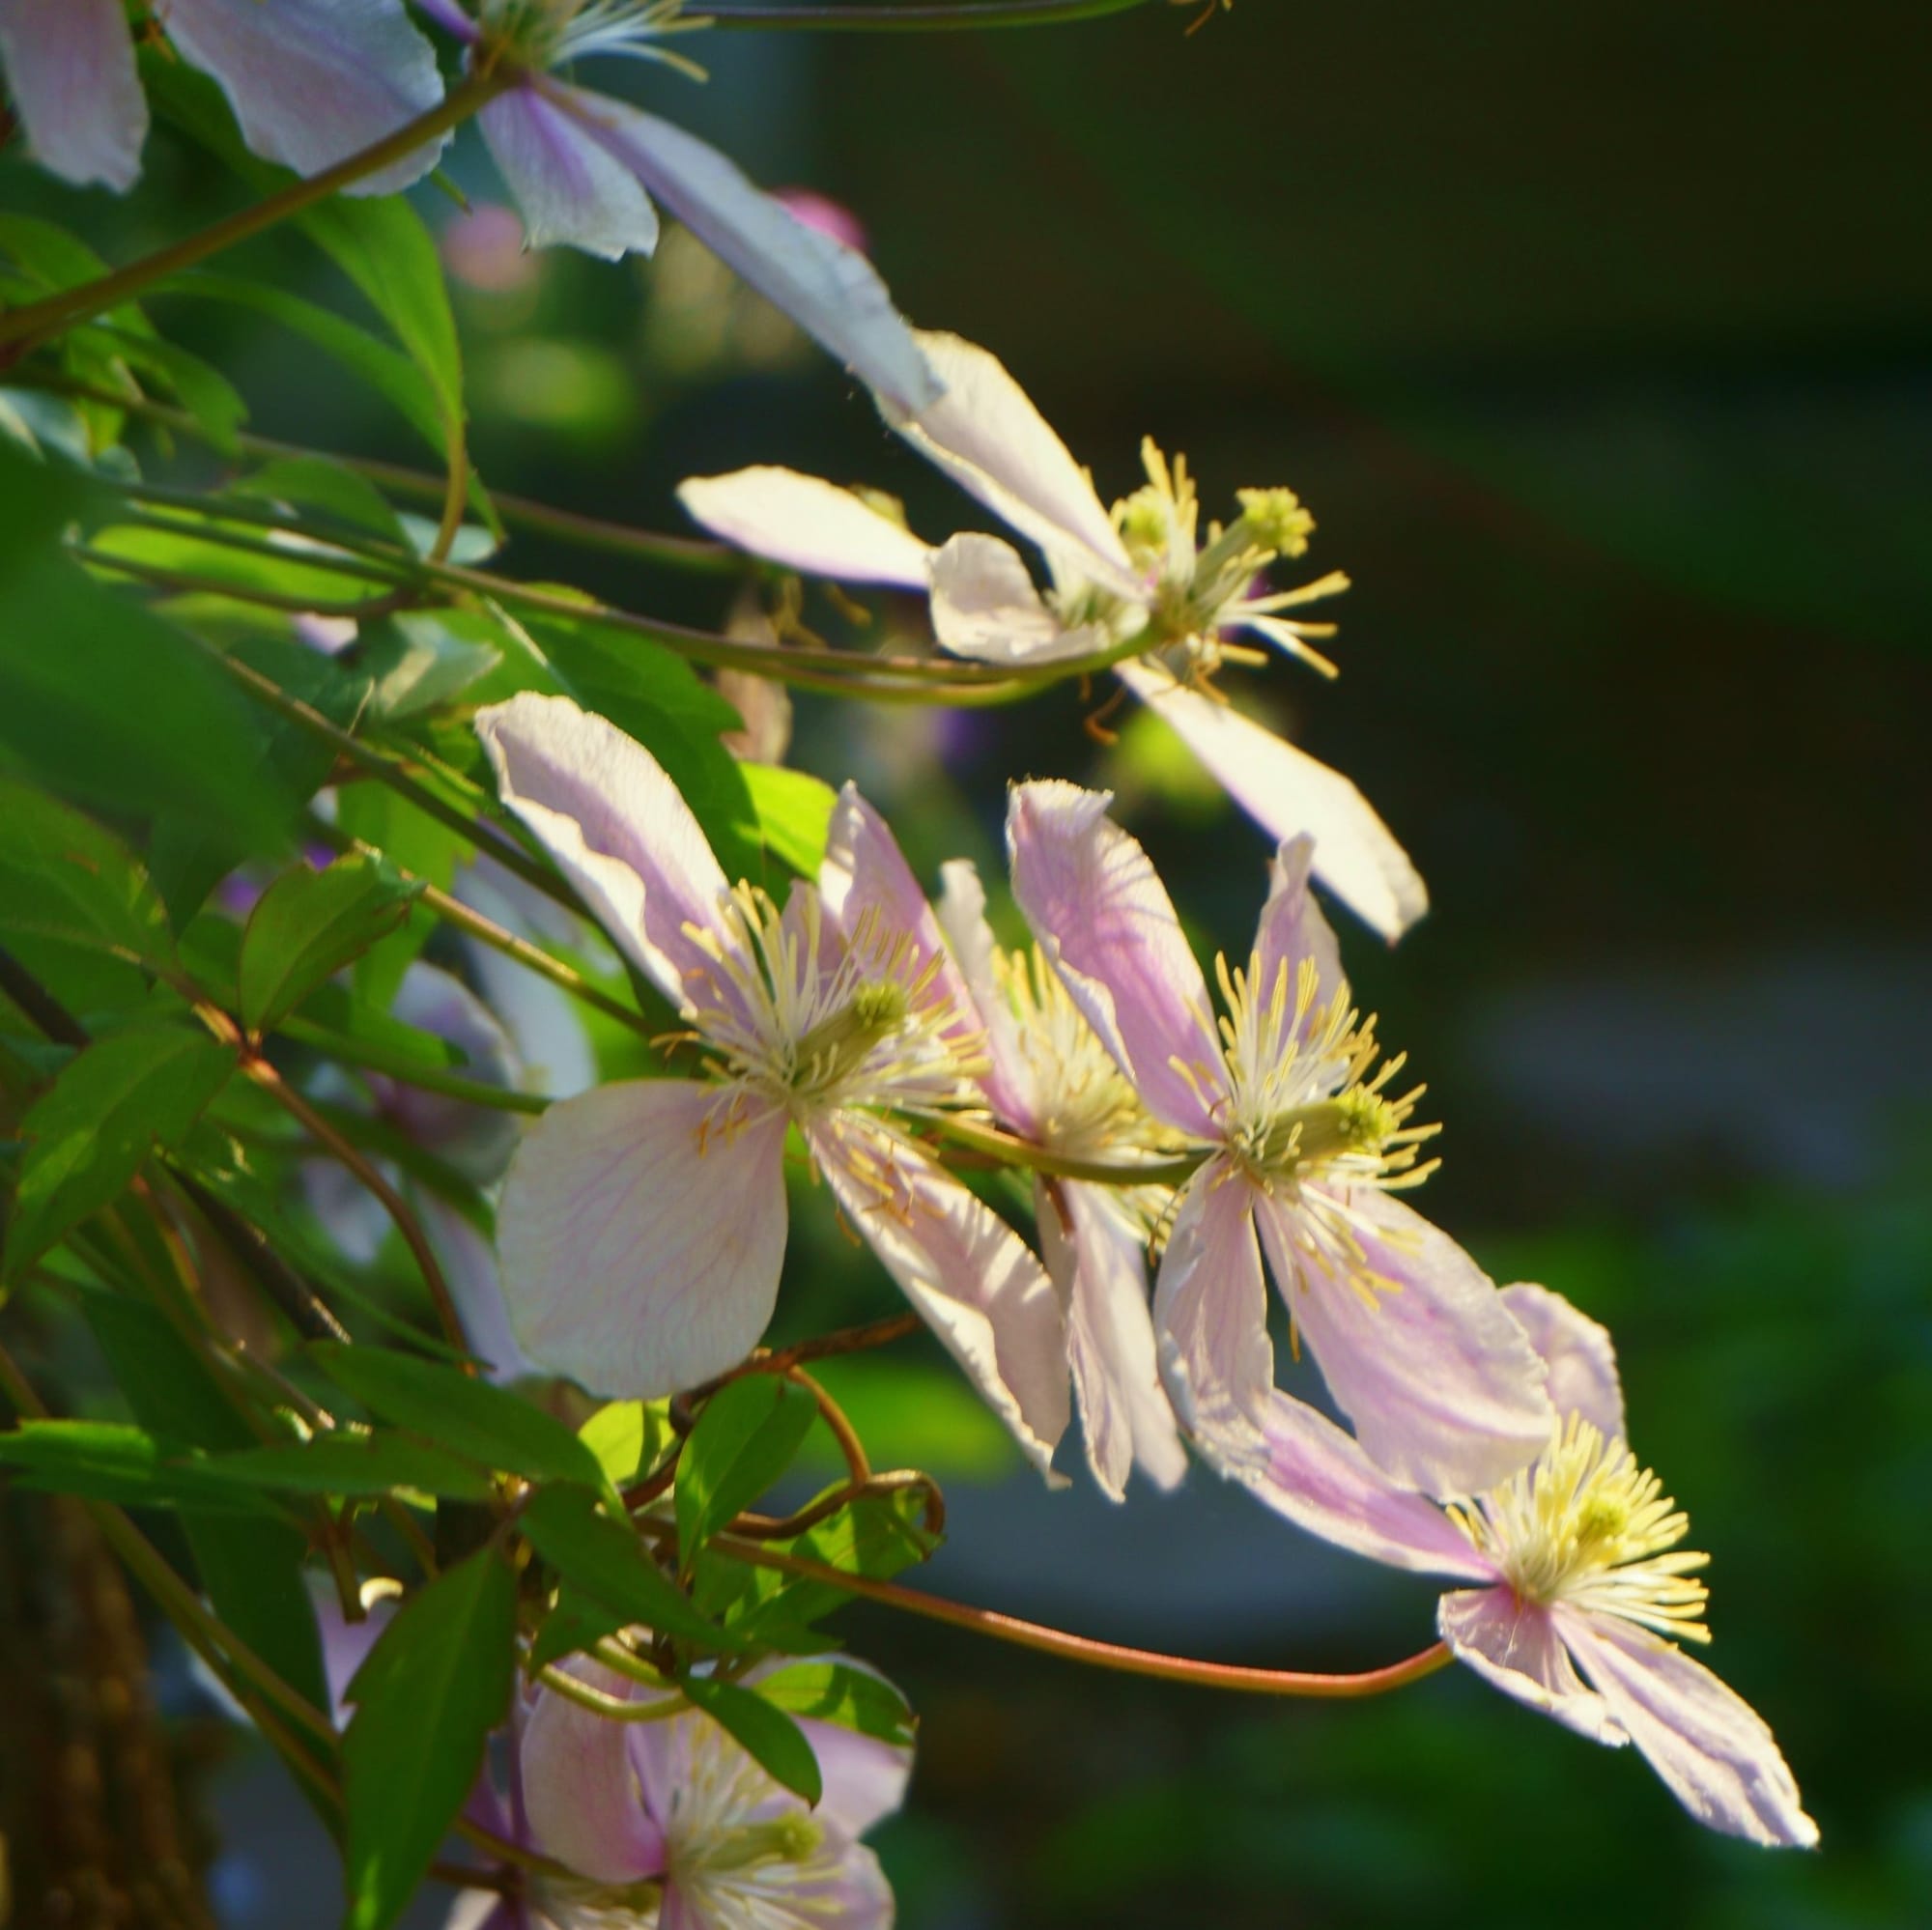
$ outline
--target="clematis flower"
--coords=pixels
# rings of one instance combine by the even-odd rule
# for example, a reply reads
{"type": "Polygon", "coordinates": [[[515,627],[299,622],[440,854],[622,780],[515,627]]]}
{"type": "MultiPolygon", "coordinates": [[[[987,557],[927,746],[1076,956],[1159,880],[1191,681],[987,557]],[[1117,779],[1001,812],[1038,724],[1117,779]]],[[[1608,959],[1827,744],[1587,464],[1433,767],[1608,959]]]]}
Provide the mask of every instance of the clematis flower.
{"type": "Polygon", "coordinates": [[[530,246],[566,243],[606,259],[655,250],[660,206],[875,390],[908,411],[925,408],[939,396],[941,386],[880,279],[862,254],[753,184],[728,158],[674,125],[611,97],[560,80],[554,70],[594,55],[651,59],[693,71],[692,64],[663,44],[665,38],[705,23],[681,18],[677,0],[483,0],[474,16],[455,0],[417,0],[423,11],[468,45],[470,68],[513,77],[513,85],[485,106],[478,117],[484,139],[523,213],[530,246]]]}
{"type": "Polygon", "coordinates": [[[1175,731],[1243,809],[1279,839],[1306,832],[1316,842],[1319,877],[1378,934],[1393,941],[1427,910],[1427,890],[1402,848],[1352,782],[1235,710],[1212,681],[1225,665],[1260,665],[1266,655],[1235,639],[1241,631],[1333,675],[1308,639],[1326,631],[1287,613],[1347,585],[1339,573],[1284,592],[1255,586],[1270,564],[1303,554],[1314,522],[1289,490],[1242,490],[1237,518],[1201,532],[1199,505],[1186,466],[1143,443],[1148,484],[1108,511],[1065,445],[997,357],[955,335],[918,331],[914,338],[946,392],[923,409],[879,392],[884,416],[912,445],[1041,552],[1049,578],[1043,594],[1012,546],[982,533],[958,534],[935,549],[862,495],[770,466],[687,481],[678,494],[689,514],[718,536],[785,566],[842,582],[926,590],[934,635],[942,648],[962,657],[1021,669],[1122,650],[1114,672],[1175,731]]]}
{"type": "MultiPolygon", "coordinates": [[[[1134,1464],[1161,1489],[1173,1489],[1185,1473],[1186,1456],[1157,1368],[1144,1253],[1173,1200],[1171,1186],[1117,1186],[1036,1174],[1033,1192],[1042,1253],[1065,1317],[1067,1356],[1090,1465],[1103,1491],[1120,1500],[1134,1464]]],[[[960,964],[985,1032],[989,1067],[981,1082],[999,1121],[1009,1132],[1063,1157],[1130,1163],[1175,1149],[1178,1136],[1151,1117],[1038,951],[1009,953],[999,948],[984,914],[984,889],[969,861],[947,864],[937,917],[960,964]]]]}
{"type": "Polygon", "coordinates": [[[885,825],[848,785],[838,802],[818,884],[795,886],[783,910],[749,883],[729,886],[695,817],[650,753],[607,722],[563,699],[525,694],[479,713],[477,727],[506,803],[535,834],[632,963],[675,1004],[706,1064],[703,1079],[651,1079],[610,1085],[548,1111],[522,1143],[505,1182],[497,1238],[512,1326],[529,1356],[607,1396],[652,1398],[696,1385],[740,1361],[763,1332],[775,1303],[787,1229],[783,1147],[794,1126],[840,1208],[1043,1471],[1069,1413],[1062,1320],[1049,1278],[1010,1228],[932,1159],[889,1115],[972,1105],[979,1046],[970,1003],[933,917],[885,825]]]}
{"type": "MultiPolygon", "coordinates": [[[[168,0],[154,21],[179,55],[221,85],[250,151],[306,176],[322,172],[431,110],[443,97],[434,49],[407,18],[401,0],[168,0]]],[[[149,117],[122,0],[0,0],[0,47],[14,98],[36,159],[75,185],[99,182],[123,192],[137,180],[149,117]]],[[[343,190],[364,196],[397,191],[428,173],[448,137],[443,135],[343,190]]]]}
{"type": "Polygon", "coordinates": [[[1156,1284],[1154,1317],[1163,1372],[1182,1421],[1208,1445],[1252,1441],[1273,1400],[1273,1349],[1266,1331],[1263,1252],[1304,1343],[1369,1452],[1397,1480],[1440,1495],[1467,1492],[1505,1478],[1543,1449],[1551,1422],[1542,1365],[1487,1277],[1458,1245],[1394,1196],[1427,1177],[1416,1149],[1435,1129],[1409,1124],[1418,1093],[1389,1096],[1401,1058],[1381,1064],[1373,1025],[1350,1007],[1334,939],[1310,894],[1311,845],[1304,837],[1281,846],[1247,964],[1216,963],[1224,1014],[1218,1019],[1169,896],[1141,845],[1104,814],[1110,798],[1061,781],[1014,786],[1008,820],[1014,894],[1048,961],[1153,1117],[1208,1152],[1175,1203],[1156,1284]]]}
{"type": "Polygon", "coordinates": [[[1348,1433],[1305,1406],[1275,1395],[1257,1452],[1223,1466],[1288,1519],[1329,1541],[1393,1566],[1467,1583],[1441,1598],[1437,1626],[1456,1656],[1494,1686],[1593,1741],[1615,1746],[1634,1743],[1687,1809],[1706,1826],[1766,1845],[1814,1846],[1819,1836],[1771,1732],[1754,1711],[1680,1645],[1708,1643],[1706,1584],[1694,1578],[1709,1557],[1681,1549],[1690,1522],[1627,1448],[1623,1401],[1609,1334],[1546,1288],[1518,1284],[1501,1296],[1546,1360],[1559,1420],[1537,1462],[1486,1492],[1440,1509],[1392,1481],[1348,1433]]]}

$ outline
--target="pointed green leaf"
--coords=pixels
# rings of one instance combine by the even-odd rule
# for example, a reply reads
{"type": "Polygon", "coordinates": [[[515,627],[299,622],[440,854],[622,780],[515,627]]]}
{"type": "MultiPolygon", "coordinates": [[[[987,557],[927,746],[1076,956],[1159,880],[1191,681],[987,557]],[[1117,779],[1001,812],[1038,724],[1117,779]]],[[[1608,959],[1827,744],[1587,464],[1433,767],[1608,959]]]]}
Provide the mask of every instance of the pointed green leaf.
{"type": "Polygon", "coordinates": [[[822,1720],[897,1745],[911,1746],[916,1726],[911,1709],[897,1689],[882,1676],[845,1663],[815,1660],[791,1664],[757,1680],[753,1688],[760,1697],[791,1715],[822,1720]]]}
{"type": "Polygon", "coordinates": [[[486,1501],[492,1490],[487,1474],[471,1462],[404,1435],[341,1431],[320,1434],[307,1442],[267,1446],[208,1458],[200,1466],[213,1480],[233,1480],[239,1487],[347,1496],[383,1495],[403,1488],[466,1501],[486,1501]]]}
{"type": "Polygon", "coordinates": [[[249,1031],[258,1033],[273,1025],[334,974],[401,924],[421,886],[402,879],[379,858],[358,854],[339,859],[319,873],[303,863],[281,875],[257,903],[248,921],[242,950],[239,978],[241,1014],[249,1031]]]}
{"type": "Polygon", "coordinates": [[[748,762],[740,765],[740,773],[752,801],[756,831],[767,850],[803,877],[815,877],[824,858],[831,818],[838,795],[822,781],[807,773],[778,766],[748,762]]]}
{"type": "Polygon", "coordinates": [[[822,1779],[816,1756],[803,1731],[790,1717],[751,1689],[706,1677],[693,1676],[681,1679],[678,1686],[693,1703],[719,1723],[775,1779],[815,1806],[822,1795],[822,1779]]]}
{"type": "Polygon", "coordinates": [[[687,1564],[710,1537],[760,1495],[787,1470],[817,1411],[810,1394],[776,1375],[750,1375],[726,1384],[707,1401],[680,1457],[675,1495],[680,1549],[687,1564]]]}
{"type": "Polygon", "coordinates": [[[175,952],[162,903],[134,854],[115,837],[84,815],[28,784],[0,776],[0,934],[39,937],[106,952],[128,960],[168,966],[175,952]]]}
{"type": "Polygon", "coordinates": [[[0,1433],[0,1464],[23,1471],[19,1486],[39,1491],[60,1492],[129,1506],[196,1508],[246,1514],[262,1514],[266,1505],[260,1498],[207,1475],[186,1446],[126,1423],[28,1419],[12,1432],[0,1433]]]}

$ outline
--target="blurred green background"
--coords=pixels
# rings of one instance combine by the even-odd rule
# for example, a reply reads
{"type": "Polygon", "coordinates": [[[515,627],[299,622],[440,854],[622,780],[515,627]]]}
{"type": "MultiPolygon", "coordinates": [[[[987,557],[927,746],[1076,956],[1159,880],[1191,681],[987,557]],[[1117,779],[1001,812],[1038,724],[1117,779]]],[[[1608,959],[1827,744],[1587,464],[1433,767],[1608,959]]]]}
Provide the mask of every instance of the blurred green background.
{"type": "MultiPolygon", "coordinates": [[[[1787,1930],[1932,1922],[1932,938],[1927,767],[1932,243],[1932,12],[1871,0],[1789,12],[1742,5],[1243,1],[1195,34],[1160,4],[1076,30],[937,39],[715,38],[710,86],[633,76],[637,95],[720,141],[767,185],[807,184],[849,206],[906,311],[995,348],[1112,496],[1133,485],[1141,435],[1186,451],[1211,511],[1244,484],[1293,484],[1321,521],[1310,566],[1348,570],[1336,687],[1282,667],[1243,695],[1363,786],[1418,859],[1436,909],[1395,955],[1344,931],[1359,991],[1430,1086],[1447,1162],[1423,1203],[1501,1278],[1543,1278],[1616,1328],[1635,1435],[1713,1554],[1714,1663],[1775,1725],[1825,1832],[1818,1856],[1768,1856],[1707,1837],[1631,1755],[1596,1750],[1457,1673],[1366,1707],[1265,1706],[1092,1674],[861,1610],[850,1642],[897,1675],[925,1717],[913,1808],[880,1839],[909,1928],[1628,1923],[1787,1930]]],[[[925,534],[982,521],[885,433],[853,386],[676,236],[651,269],[518,255],[487,211],[449,230],[485,473],[502,486],[639,524],[678,526],[670,490],[684,473],[771,460],[895,490],[925,534]]],[[[923,1459],[949,1481],[955,1528],[932,1585],[1097,1633],[1262,1663],[1351,1669],[1406,1655],[1431,1637],[1430,1588],[1329,1554],[1198,1473],[1180,1498],[1042,1495],[944,1372],[918,1350],[848,1381],[883,1460],[923,1459]]],[[[1070,691],[1021,711],[966,717],[801,706],[797,760],[873,794],[926,874],[961,846],[993,861],[1005,779],[1035,772],[1109,782],[1211,941],[1245,946],[1266,847],[1146,730],[1102,752],[1070,691]]],[[[370,404],[250,323],[157,302],[162,319],[227,361],[268,434],[413,459],[370,404]]],[[[217,1783],[231,1846],[219,1891],[235,1921],[296,1924],[276,1832],[291,1830],[240,1744],[217,1783]]],[[[125,207],[9,182],[126,253],[181,228],[224,190],[157,136],[149,186],[125,207]]],[[[788,1331],[893,1308],[890,1286],[818,1213],[803,1213],[781,1315],[788,1331]]],[[[633,608],[715,621],[718,590],[521,541],[510,567],[576,578],[633,608]]],[[[501,192],[472,144],[452,170],[481,207],[501,192]]]]}

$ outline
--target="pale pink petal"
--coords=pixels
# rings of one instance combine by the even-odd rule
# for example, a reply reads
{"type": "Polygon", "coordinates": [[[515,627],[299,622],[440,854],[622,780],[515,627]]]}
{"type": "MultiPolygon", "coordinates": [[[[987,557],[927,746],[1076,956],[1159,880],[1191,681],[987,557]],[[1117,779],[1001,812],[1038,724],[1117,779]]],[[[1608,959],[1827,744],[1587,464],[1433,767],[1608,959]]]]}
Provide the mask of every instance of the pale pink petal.
{"type": "Polygon", "coordinates": [[[379,1592],[361,1597],[364,1610],[359,1620],[351,1621],[344,1612],[341,1596],[332,1580],[309,1569],[302,1577],[314,1608],[325,1679],[329,1693],[331,1717],[338,1729],[346,1727],[352,1714],[347,1691],[362,1664],[397,1610],[400,1596],[379,1592]]]}
{"type": "Polygon", "coordinates": [[[835,1116],[808,1128],[808,1141],[847,1221],[868,1243],[1035,1464],[1049,1474],[1052,1455],[1069,1416],[1065,1323],[1052,1284],[1030,1250],[999,1216],[923,1153],[857,1118],[835,1116]]]}
{"type": "MultiPolygon", "coordinates": [[[[625,1884],[655,1876],[665,1868],[665,1840],[659,1820],[645,1813],[630,1764],[630,1740],[639,1729],[656,1727],[608,1719],[552,1690],[541,1690],[523,1730],[519,1759],[527,1819],[536,1846],[581,1875],[601,1883],[625,1884]]],[[[608,1694],[631,1700],[636,1687],[614,1673],[579,1660],[563,1666],[608,1694]]]]}
{"type": "Polygon", "coordinates": [[[610,261],[632,252],[647,255],[656,247],[659,232],[658,215],[635,175],[594,140],[568,115],[532,87],[516,87],[487,103],[478,117],[484,139],[522,214],[526,245],[533,249],[562,242],[610,261]]]}
{"type": "Polygon", "coordinates": [[[1815,1847],[1818,1828],[1804,1809],[1797,1785],[1769,1727],[1742,1698],[1681,1649],[1634,1624],[1565,1606],[1556,1610],[1559,1631],[1585,1674],[1657,1773],[1690,1812],[1708,1827],[1768,1846],[1815,1847]]]}
{"type": "Polygon", "coordinates": [[[1377,933],[1393,942],[1428,910],[1427,890],[1409,859],[1365,798],[1350,781],[1225,704],[1181,685],[1144,659],[1115,667],[1122,679],[1168,724],[1242,809],[1279,840],[1306,833],[1315,839],[1314,874],[1377,933]]]}
{"type": "Polygon", "coordinates": [[[508,1381],[537,1373],[535,1365],[525,1355],[512,1333],[495,1255],[488,1240],[463,1214],[426,1189],[417,1188],[412,1203],[448,1283],[470,1352],[487,1366],[494,1380],[508,1381]]]}
{"type": "Polygon", "coordinates": [[[1184,1131],[1210,1138],[1216,1134],[1212,1108],[1225,1092],[1225,1072],[1203,977],[1164,887],[1140,844],[1105,814],[1112,795],[1050,780],[1014,785],[1009,795],[1008,833],[1014,893],[1030,926],[1074,1001],[1155,1117],[1184,1131]]]}
{"type": "Polygon", "coordinates": [[[1036,1198],[1042,1255],[1066,1310],[1068,1360],[1090,1464],[1102,1490],[1122,1500],[1129,1472],[1137,1463],[1156,1488],[1172,1490],[1185,1475],[1186,1459],[1175,1415],[1159,1377],[1145,1260],[1145,1235],[1118,1206],[1109,1188],[1071,1181],[1050,1184],[1037,1178],[1036,1198]]]}
{"type": "Polygon", "coordinates": [[[941,866],[942,890],[935,912],[984,1030],[989,1066],[980,1083],[1002,1123],[1020,1136],[1030,1138],[1037,1132],[1037,1080],[1022,1044],[1014,1008],[1002,991],[993,963],[1000,948],[985,915],[985,893],[975,866],[968,860],[953,860],[941,866]]]}
{"type": "Polygon", "coordinates": [[[910,409],[882,393],[879,399],[885,418],[922,453],[1015,529],[1094,581],[1130,600],[1145,595],[1120,538],[1088,475],[999,360],[984,349],[947,332],[917,331],[915,339],[945,391],[935,402],[910,409]]]}
{"type": "Polygon", "coordinates": [[[1370,1299],[1345,1278],[1299,1257],[1295,1214],[1316,1209],[1257,1194],[1257,1217],[1278,1285],[1337,1405],[1349,1416],[1366,1452],[1397,1481],[1439,1496],[1471,1494],[1494,1487],[1539,1455],[1548,1444],[1555,1418],[1544,1389],[1545,1369],[1487,1276],[1458,1244],[1394,1197],[1360,1187],[1337,1200],[1350,1216],[1370,1270],[1385,1284],[1370,1299]]]}
{"type": "Polygon", "coordinates": [[[1507,1584],[1449,1593],[1438,1604],[1438,1630],[1457,1657],[1493,1686],[1599,1744],[1618,1747],[1630,1740],[1603,1698],[1588,1689],[1577,1674],[1548,1608],[1521,1602],[1507,1584]]]}
{"type": "Polygon", "coordinates": [[[1067,628],[1043,603],[1024,561],[1010,546],[993,537],[970,533],[953,536],[932,558],[930,615],[936,641],[953,655],[987,663],[1026,667],[1091,656],[1113,640],[1107,626],[1098,623],[1067,628]]]}
{"type": "Polygon", "coordinates": [[[498,1249],[512,1330],[529,1358],[608,1398],[657,1398],[696,1385],[738,1363],[759,1340],[775,1305],[787,1225],[782,1161],[785,1118],[724,1087],[682,1081],[647,1080],[612,1084],[554,1107],[531,1127],[508,1172],[498,1214],[498,1249]]]}
{"type": "MultiPolygon", "coordinates": [[[[508,1036],[488,1008],[456,977],[418,958],[406,969],[391,1008],[396,1019],[452,1044],[463,1053],[462,1075],[487,1086],[512,1091],[521,1085],[522,1068],[508,1036]]],[[[519,1122],[506,1113],[371,1075],[369,1084],[379,1092],[383,1113],[416,1143],[468,1178],[484,1184],[498,1178],[519,1138],[519,1122]]]]}
{"type": "Polygon", "coordinates": [[[1482,1582],[1492,1580],[1496,1571],[1438,1507],[1411,1490],[1401,1487],[1372,1462],[1356,1441],[1316,1410],[1277,1390],[1272,1393],[1263,1422],[1260,1449],[1208,1433],[1197,1437],[1204,1455],[1223,1475],[1240,1482],[1269,1508],[1313,1534],[1351,1551],[1403,1570],[1482,1582]]]}
{"type": "Polygon", "coordinates": [[[922,590],[927,587],[931,551],[901,524],[871,507],[850,490],[781,468],[763,465],[715,476],[689,478],[676,491],[680,503],[698,525],[735,547],[800,572],[850,583],[876,583],[922,590]]]}
{"type": "Polygon", "coordinates": [[[1291,1003],[1301,962],[1313,957],[1320,975],[1320,988],[1311,1010],[1310,1024],[1347,985],[1333,931],[1315,899],[1309,884],[1315,848],[1312,839],[1304,836],[1282,843],[1269,867],[1270,890],[1258,922],[1255,947],[1259,992],[1270,991],[1280,969],[1286,965],[1291,1003]]]}
{"type": "MultiPolygon", "coordinates": [[[[811,1745],[821,1769],[822,1796],[813,1817],[855,1838],[901,1807],[912,1767],[913,1748],[809,1717],[795,1717],[811,1745]]],[[[792,1666],[828,1663],[886,1682],[882,1671],[849,1655],[836,1653],[810,1657],[776,1657],[753,1667],[743,1677],[749,1686],[792,1666]]]]}
{"type": "MultiPolygon", "coordinates": [[[[895,1899],[873,1852],[862,1844],[852,1842],[840,1846],[836,1863],[828,1873],[784,1886],[781,1907],[792,1913],[784,1930],[815,1930],[822,1924],[834,1930],[893,1930],[895,1899]]],[[[719,1922],[715,1930],[739,1930],[736,1919],[719,1922]]]]}
{"type": "MultiPolygon", "coordinates": [[[[321,172],[388,135],[440,103],[444,90],[432,45],[409,20],[401,0],[168,0],[162,18],[168,36],[188,61],[213,75],[227,96],[249,148],[306,176],[321,172]]],[[[405,188],[431,169],[450,136],[445,132],[390,164],[359,178],[344,191],[354,195],[386,194],[405,188]]]]}
{"type": "Polygon", "coordinates": [[[645,749],[602,717],[584,711],[567,698],[525,693],[478,712],[474,725],[497,774],[501,800],[528,825],[622,950],[676,1005],[734,1005],[733,995],[705,950],[686,934],[686,925],[716,929],[728,886],[703,833],[668,775],[645,749]]]}
{"type": "Polygon", "coordinates": [[[1549,1371],[1546,1389],[1559,1422],[1575,1413],[1598,1429],[1606,1440],[1626,1439],[1625,1410],[1612,1340],[1605,1328],[1577,1310],[1562,1296],[1540,1285],[1520,1283],[1501,1289],[1501,1299],[1549,1371]]]}
{"type": "Polygon", "coordinates": [[[606,150],[634,172],[646,190],[716,255],[785,313],[862,381],[895,406],[917,412],[938,399],[940,384],[908,326],[894,307],[888,290],[865,257],[806,221],[753,184],[725,156],[672,125],[608,97],[545,81],[546,92],[561,100],[606,150]]]}
{"type": "Polygon", "coordinates": [[[33,156],[55,174],[75,184],[99,183],[123,192],[139,177],[141,152],[150,120],[122,0],[0,0],[0,60],[33,156]]]}
{"type": "Polygon", "coordinates": [[[1215,1159],[1200,1170],[1179,1196],[1159,1269],[1152,1311],[1163,1379],[1186,1430],[1230,1458],[1254,1451],[1273,1397],[1273,1350],[1266,1327],[1266,1294],[1254,1221],[1254,1192],[1226,1159],[1215,1159]]]}

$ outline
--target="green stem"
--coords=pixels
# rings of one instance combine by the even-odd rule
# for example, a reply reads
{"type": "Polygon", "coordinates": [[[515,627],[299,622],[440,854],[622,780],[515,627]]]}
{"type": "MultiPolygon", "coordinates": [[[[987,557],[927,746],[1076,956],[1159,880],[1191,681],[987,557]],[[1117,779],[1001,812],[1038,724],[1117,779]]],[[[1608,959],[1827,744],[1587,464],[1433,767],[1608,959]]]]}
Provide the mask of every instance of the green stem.
{"type": "Polygon", "coordinates": [[[1139,1161],[1090,1160],[1058,1154],[1022,1139],[1005,1133],[978,1127],[952,1115],[934,1115],[929,1122],[947,1138],[1010,1165],[1018,1165],[1054,1177],[1110,1185],[1181,1184],[1212,1154],[1213,1148],[1202,1148],[1168,1160],[1139,1161]]]}
{"type": "Polygon", "coordinates": [[[729,29],[798,30],[859,32],[922,32],[1016,28],[1070,23],[1119,13],[1145,4],[1145,0],[934,0],[934,4],[817,4],[791,6],[701,5],[701,14],[708,24],[729,29]]]}

